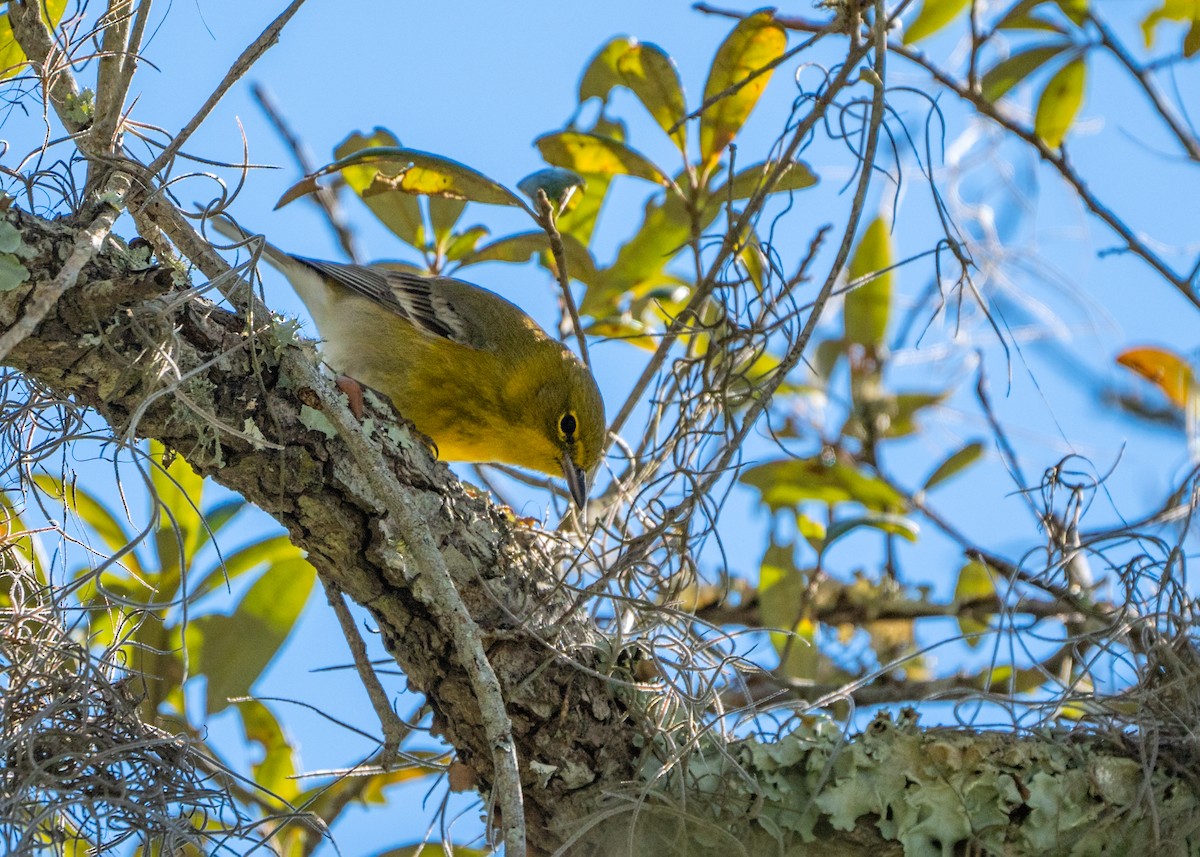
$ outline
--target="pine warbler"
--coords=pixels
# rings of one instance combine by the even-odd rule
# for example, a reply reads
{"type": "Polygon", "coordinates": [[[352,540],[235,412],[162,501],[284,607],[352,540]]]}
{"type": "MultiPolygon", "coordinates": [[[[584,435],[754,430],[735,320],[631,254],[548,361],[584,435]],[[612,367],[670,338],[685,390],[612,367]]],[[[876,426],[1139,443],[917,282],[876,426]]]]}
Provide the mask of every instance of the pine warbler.
{"type": "MultiPolygon", "coordinates": [[[[592,374],[569,349],[548,335],[518,307],[491,291],[453,278],[420,276],[385,267],[336,263],[292,256],[264,242],[263,254],[288,278],[320,330],[326,362],[334,369],[386,395],[401,414],[434,441],[442,460],[510,464],[565,478],[575,503],[582,508],[587,498],[589,472],[599,462],[605,430],[604,404],[592,374]]],[[[223,218],[212,219],[220,232],[240,239],[249,236],[223,218]]]]}

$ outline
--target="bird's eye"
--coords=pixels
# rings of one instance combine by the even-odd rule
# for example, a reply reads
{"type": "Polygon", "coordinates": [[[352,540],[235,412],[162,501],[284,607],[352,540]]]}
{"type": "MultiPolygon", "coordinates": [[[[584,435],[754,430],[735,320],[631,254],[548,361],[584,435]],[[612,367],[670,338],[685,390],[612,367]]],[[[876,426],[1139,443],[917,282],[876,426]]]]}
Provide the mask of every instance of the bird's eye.
{"type": "Polygon", "coordinates": [[[577,420],[573,413],[566,413],[561,417],[559,426],[560,430],[567,439],[571,439],[577,428],[577,420]]]}

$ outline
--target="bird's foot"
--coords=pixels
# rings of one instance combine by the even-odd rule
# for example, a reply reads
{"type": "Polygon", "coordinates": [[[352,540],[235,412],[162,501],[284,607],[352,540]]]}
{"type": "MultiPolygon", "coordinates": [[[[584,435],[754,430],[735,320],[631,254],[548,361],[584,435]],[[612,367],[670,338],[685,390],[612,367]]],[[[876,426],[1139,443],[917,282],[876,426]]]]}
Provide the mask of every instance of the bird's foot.
{"type": "Polygon", "coordinates": [[[362,385],[356,380],[346,375],[339,375],[335,382],[337,387],[347,396],[349,408],[354,416],[361,421],[364,411],[364,397],[362,385]]]}

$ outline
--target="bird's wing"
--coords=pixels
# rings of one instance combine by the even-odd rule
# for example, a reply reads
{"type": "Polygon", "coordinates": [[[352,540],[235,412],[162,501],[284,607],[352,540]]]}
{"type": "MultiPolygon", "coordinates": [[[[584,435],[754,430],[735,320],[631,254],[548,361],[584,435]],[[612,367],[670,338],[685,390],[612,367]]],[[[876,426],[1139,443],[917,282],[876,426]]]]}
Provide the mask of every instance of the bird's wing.
{"type": "Polygon", "coordinates": [[[474,348],[482,348],[487,340],[480,337],[479,332],[437,289],[438,278],[422,276],[392,269],[331,262],[296,257],[300,261],[353,292],[372,301],[402,317],[422,332],[474,348]]]}

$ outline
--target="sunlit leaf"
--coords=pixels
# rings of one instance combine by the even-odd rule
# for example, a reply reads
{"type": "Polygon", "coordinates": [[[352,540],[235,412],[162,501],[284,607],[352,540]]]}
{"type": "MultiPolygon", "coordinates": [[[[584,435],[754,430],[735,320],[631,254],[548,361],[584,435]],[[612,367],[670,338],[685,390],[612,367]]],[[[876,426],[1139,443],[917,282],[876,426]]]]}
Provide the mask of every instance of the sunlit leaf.
{"type": "Polygon", "coordinates": [[[276,204],[277,209],[314,190],[319,178],[353,167],[370,167],[376,170],[371,181],[360,194],[364,197],[396,190],[414,194],[444,197],[490,204],[524,207],[519,197],[495,181],[456,161],[426,152],[391,146],[382,146],[362,149],[323,167],[290,188],[276,204]]]}
{"type": "MultiPolygon", "coordinates": [[[[273,713],[263,704],[254,700],[242,700],[235,705],[241,717],[246,741],[260,745],[264,757],[252,766],[255,784],[287,801],[299,794],[299,780],[294,778],[297,771],[295,750],[291,745],[273,713]]],[[[262,797],[269,797],[264,793],[262,797]]]]}
{"type": "Polygon", "coordinates": [[[742,19],[718,49],[704,89],[705,108],[700,119],[700,144],[703,172],[710,171],[745,123],[770,79],[772,72],[764,70],[785,53],[787,40],[786,31],[775,21],[770,11],[760,11],[742,19]]]}
{"type": "Polygon", "coordinates": [[[686,125],[681,123],[686,114],[685,99],[677,68],[671,58],[656,45],[635,42],[616,58],[616,65],[622,83],[630,89],[647,109],[661,128],[669,134],[682,153],[686,151],[686,125]]]}
{"type": "Polygon", "coordinates": [[[1085,22],[1087,18],[1089,7],[1089,0],[1056,0],[1057,4],[1064,14],[1077,26],[1082,26],[1085,22]]]}
{"type": "MultiPolygon", "coordinates": [[[[716,190],[712,194],[712,199],[722,203],[730,199],[737,200],[746,199],[754,195],[777,167],[778,162],[770,161],[756,164],[740,170],[733,178],[730,184],[716,190]]],[[[785,166],[777,182],[772,189],[772,193],[800,190],[815,186],[819,181],[807,163],[800,161],[792,161],[785,166]]]]}
{"type": "MultiPolygon", "coordinates": [[[[363,201],[377,218],[400,239],[411,246],[420,248],[425,244],[424,225],[418,198],[410,194],[398,190],[388,193],[377,193],[367,197],[362,196],[374,179],[377,169],[371,165],[356,165],[352,164],[342,169],[342,175],[348,185],[363,201]]],[[[355,132],[334,149],[334,158],[340,161],[360,151],[381,147],[400,147],[400,140],[389,131],[377,126],[369,136],[355,132]]]]}
{"type": "Polygon", "coordinates": [[[217,713],[228,705],[227,699],[245,696],[289,635],[307,600],[315,579],[314,568],[303,559],[295,558],[274,563],[249,590],[231,615],[207,615],[192,619],[187,628],[186,644],[192,657],[192,665],[208,677],[207,697],[208,713],[217,713]]]}
{"type": "MultiPolygon", "coordinates": [[[[7,3],[0,6],[0,81],[20,74],[25,70],[26,56],[14,36],[7,10],[7,3]]],[[[42,10],[42,19],[52,31],[62,19],[68,0],[39,0],[42,10]]]]}
{"type": "Polygon", "coordinates": [[[792,547],[771,542],[760,566],[758,594],[759,616],[765,628],[771,629],[770,638],[781,657],[780,671],[789,678],[808,679],[815,677],[821,656],[815,645],[816,626],[804,613],[806,582],[803,574],[795,567],[792,547]]]}
{"type": "Polygon", "coordinates": [[[1026,49],[1011,56],[985,73],[981,81],[981,90],[984,97],[991,101],[996,101],[1027,77],[1072,46],[1067,42],[1057,44],[1041,45],[1026,49]]]}
{"type": "Polygon", "coordinates": [[[629,175],[664,185],[670,185],[670,179],[654,164],[644,156],[619,142],[599,135],[573,131],[565,131],[542,136],[535,141],[542,156],[547,162],[582,174],[629,175]]]}
{"type": "Polygon", "coordinates": [[[900,515],[879,513],[855,517],[838,521],[829,526],[823,547],[827,549],[836,541],[855,529],[864,528],[874,529],[893,535],[898,535],[911,542],[916,542],[919,534],[919,526],[913,521],[900,515]]]}
{"type": "Polygon", "coordinates": [[[1044,4],[1046,0],[1023,0],[1011,8],[996,24],[996,29],[1050,31],[1066,34],[1066,29],[1050,19],[1036,13],[1035,8],[1044,4]]]}
{"type": "MultiPolygon", "coordinates": [[[[67,508],[74,512],[100,539],[110,552],[117,553],[127,546],[136,536],[136,530],[125,525],[95,497],[76,484],[66,487],[58,479],[45,475],[34,475],[33,480],[40,490],[50,497],[64,502],[67,508]]],[[[140,573],[140,568],[136,556],[128,555],[123,561],[140,573]]]]}
{"type": "MultiPolygon", "coordinates": [[[[994,575],[984,563],[972,559],[959,570],[955,591],[955,604],[962,607],[976,601],[995,598],[996,592],[994,575]]],[[[981,621],[966,613],[960,612],[957,618],[960,631],[969,646],[976,647],[983,642],[983,636],[991,626],[985,621],[981,621]]]]}
{"type": "MultiPolygon", "coordinates": [[[[435,244],[439,251],[444,254],[448,248],[454,226],[458,221],[466,205],[466,200],[459,198],[453,198],[438,196],[430,196],[427,201],[430,225],[433,231],[435,244]]],[[[369,191],[366,198],[370,198],[369,191]]]]}
{"type": "Polygon", "coordinates": [[[1158,387],[1172,403],[1181,408],[1185,408],[1191,396],[1195,395],[1196,379],[1190,364],[1180,355],[1170,350],[1156,347],[1139,347],[1124,351],[1116,357],[1116,362],[1132,370],[1158,387]]]}
{"type": "Polygon", "coordinates": [[[1141,26],[1147,49],[1152,47],[1158,25],[1164,21],[1175,21],[1189,24],[1182,43],[1182,52],[1185,58],[1192,58],[1200,49],[1200,0],[1165,0],[1160,7],[1150,12],[1142,22],[1141,26]]]}
{"type": "Polygon", "coordinates": [[[647,201],[641,223],[637,233],[622,245],[612,266],[599,272],[595,284],[590,284],[581,302],[580,311],[596,317],[609,315],[613,303],[632,290],[645,290],[675,279],[665,277],[664,270],[668,263],[685,247],[692,236],[692,232],[686,207],[675,193],[666,193],[663,197],[647,201]]]}
{"type": "Polygon", "coordinates": [[[612,89],[623,83],[622,76],[617,67],[617,59],[637,43],[634,39],[622,36],[613,39],[601,47],[589,62],[581,78],[578,91],[578,99],[580,103],[594,97],[606,101],[612,89]]]}
{"type": "Polygon", "coordinates": [[[820,550],[825,543],[827,531],[825,525],[803,514],[797,513],[796,517],[797,531],[815,550],[820,550]]]}
{"type": "Polygon", "coordinates": [[[964,470],[980,458],[984,450],[983,444],[977,440],[967,444],[946,458],[938,466],[926,480],[922,487],[922,491],[927,491],[951,478],[964,470]]]}
{"type": "Polygon", "coordinates": [[[201,596],[222,587],[248,572],[267,566],[302,558],[302,551],[292,543],[285,534],[267,537],[236,550],[224,557],[224,561],[203,575],[193,584],[191,590],[194,596],[201,596]]]}
{"type": "Polygon", "coordinates": [[[1035,132],[1049,148],[1056,148],[1061,145],[1083,103],[1086,79],[1086,64],[1081,57],[1070,62],[1055,74],[1039,97],[1035,121],[1035,132]]]}
{"type": "MultiPolygon", "coordinates": [[[[517,263],[528,262],[534,255],[545,254],[548,263],[554,264],[547,235],[541,231],[516,234],[499,239],[479,248],[469,256],[463,259],[462,267],[489,261],[499,261],[517,263]]],[[[567,262],[568,274],[573,278],[585,283],[591,282],[595,275],[595,264],[587,248],[571,235],[562,234],[562,240],[567,262]]]]}
{"type": "Polygon", "coordinates": [[[762,501],[773,511],[794,507],[805,501],[814,501],[832,505],[844,502],[855,502],[875,511],[893,512],[904,510],[905,499],[894,489],[881,480],[842,462],[827,463],[820,455],[809,459],[790,459],[771,462],[747,469],[738,480],[759,490],[762,501]]]}
{"type": "Polygon", "coordinates": [[[952,22],[967,6],[969,0],[924,0],[919,13],[910,25],[905,28],[903,41],[907,44],[913,44],[937,32],[952,22]]]}
{"type": "Polygon", "coordinates": [[[149,451],[151,463],[150,472],[154,495],[160,511],[160,521],[153,537],[166,593],[173,592],[181,574],[191,566],[204,536],[204,523],[200,507],[203,499],[204,481],[179,454],[166,452],[159,442],[151,441],[149,451]]]}
{"type": "Polygon", "coordinates": [[[454,234],[445,249],[444,253],[446,260],[454,262],[467,258],[475,252],[481,240],[489,234],[489,230],[481,225],[476,225],[464,231],[454,234]]]}
{"type": "Polygon", "coordinates": [[[981,690],[1011,693],[1029,693],[1035,691],[1047,681],[1046,675],[1035,669],[1022,669],[1014,670],[1012,666],[1002,665],[986,671],[973,683],[981,690]]]}
{"type": "Polygon", "coordinates": [[[881,216],[872,221],[863,234],[851,260],[848,275],[852,284],[870,276],[846,295],[844,309],[845,336],[848,342],[875,347],[883,345],[889,318],[893,276],[889,269],[893,261],[892,241],[885,220],[881,216]]]}

